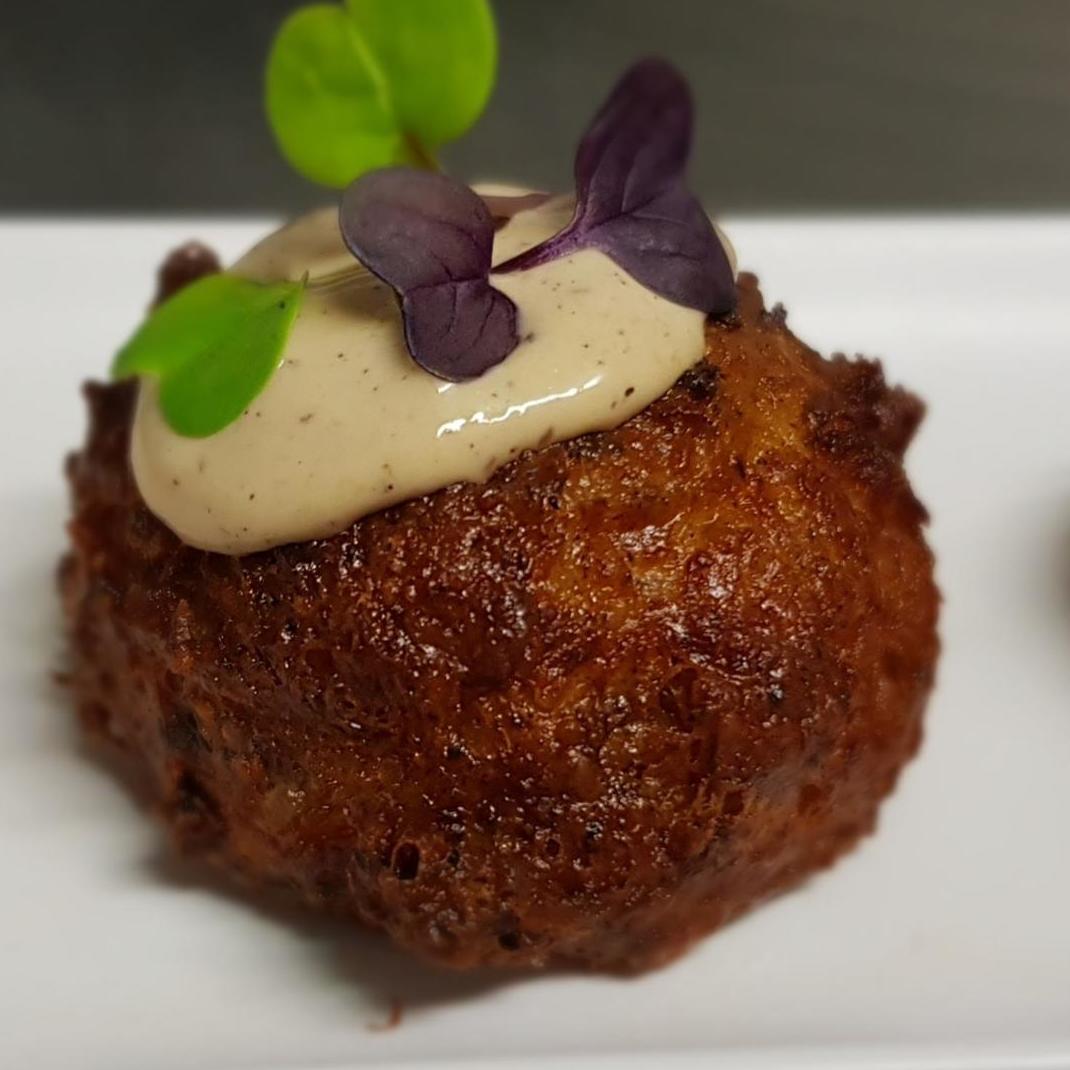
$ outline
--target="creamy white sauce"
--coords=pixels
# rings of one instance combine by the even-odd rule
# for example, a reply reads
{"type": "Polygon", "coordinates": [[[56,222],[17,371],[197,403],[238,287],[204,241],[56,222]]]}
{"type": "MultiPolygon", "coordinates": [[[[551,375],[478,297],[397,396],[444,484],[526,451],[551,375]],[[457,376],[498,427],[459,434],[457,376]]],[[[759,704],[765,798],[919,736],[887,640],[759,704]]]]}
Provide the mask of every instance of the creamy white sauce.
{"type": "MultiPolygon", "coordinates": [[[[189,545],[228,554],[242,554],[338,532],[363,515],[459,481],[481,481],[525,449],[616,426],[655,400],[704,353],[704,315],[652,294],[598,251],[586,250],[527,271],[493,276],[493,283],[518,305],[521,345],[501,364],[473,382],[447,383],[418,368],[407,353],[394,294],[371,276],[332,292],[308,291],[278,369],[265,389],[238,420],[214,436],[195,440],[169,429],[159,410],[155,380],[143,380],[132,435],[132,463],[139,490],[151,510],[189,545]]],[[[338,232],[336,208],[327,208],[304,217],[267,238],[234,265],[234,272],[259,280],[314,278],[354,266],[338,232]]],[[[571,199],[558,198],[516,216],[495,235],[494,262],[499,263],[557,232],[571,216],[571,199]]]]}

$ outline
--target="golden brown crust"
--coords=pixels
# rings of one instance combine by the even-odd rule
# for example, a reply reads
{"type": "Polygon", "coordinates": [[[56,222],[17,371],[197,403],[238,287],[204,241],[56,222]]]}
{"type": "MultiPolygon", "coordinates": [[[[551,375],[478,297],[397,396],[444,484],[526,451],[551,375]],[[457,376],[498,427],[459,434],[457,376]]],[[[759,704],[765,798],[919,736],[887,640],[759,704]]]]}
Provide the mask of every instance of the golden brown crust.
{"type": "Polygon", "coordinates": [[[74,652],[74,687],[86,725],[121,745],[148,776],[179,841],[255,882],[282,882],[310,901],[386,929],[399,944],[453,965],[573,963],[629,971],[658,964],[752,904],[830,862],[872,828],[879,803],[916,747],[937,653],[932,559],[920,531],[926,515],[905,481],[900,456],[922,413],[913,397],[885,386],[878,364],[823,360],[792,337],[778,312],[765,313],[754,278],[741,277],[739,312],[710,328],[707,360],[625,426],[524,454],[483,485],[457,485],[367,518],[335,537],[234,560],[185,548],[142,506],[125,460],[132,394],[128,386],[88,388],[93,423],[87,448],[69,464],[74,493],[73,551],[61,575],[74,652]]]}

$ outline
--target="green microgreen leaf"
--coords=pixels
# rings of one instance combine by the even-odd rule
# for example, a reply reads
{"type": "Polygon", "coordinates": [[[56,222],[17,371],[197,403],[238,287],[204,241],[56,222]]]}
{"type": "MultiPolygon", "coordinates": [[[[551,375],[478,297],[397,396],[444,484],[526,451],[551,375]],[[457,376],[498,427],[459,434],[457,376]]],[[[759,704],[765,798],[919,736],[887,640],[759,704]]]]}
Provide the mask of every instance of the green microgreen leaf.
{"type": "Polygon", "coordinates": [[[339,5],[317,5],[299,9],[282,24],[267,61],[266,102],[268,117],[281,150],[294,168],[310,179],[331,186],[344,186],[359,172],[396,163],[405,147],[388,95],[385,77],[353,20],[339,5]]]}
{"type": "Polygon", "coordinates": [[[402,130],[432,149],[461,136],[474,124],[486,106],[494,84],[497,62],[497,40],[493,15],[486,0],[345,0],[346,6],[379,62],[387,78],[394,110],[402,130]]]}
{"type": "Polygon", "coordinates": [[[282,351],[303,300],[304,282],[260,283],[223,273],[204,277],[185,288],[156,309],[118,353],[111,371],[115,379],[151,374],[159,379],[159,401],[164,417],[173,430],[187,437],[203,437],[216,433],[235,420],[260,393],[280,363],[282,351]]]}
{"type": "Polygon", "coordinates": [[[266,108],[278,145],[291,164],[306,177],[329,186],[343,187],[368,170],[399,164],[434,167],[434,149],[468,130],[482,112],[494,83],[497,58],[495,27],[487,0],[347,0],[346,6],[319,4],[299,9],[283,23],[272,46],[266,70],[266,108]]]}

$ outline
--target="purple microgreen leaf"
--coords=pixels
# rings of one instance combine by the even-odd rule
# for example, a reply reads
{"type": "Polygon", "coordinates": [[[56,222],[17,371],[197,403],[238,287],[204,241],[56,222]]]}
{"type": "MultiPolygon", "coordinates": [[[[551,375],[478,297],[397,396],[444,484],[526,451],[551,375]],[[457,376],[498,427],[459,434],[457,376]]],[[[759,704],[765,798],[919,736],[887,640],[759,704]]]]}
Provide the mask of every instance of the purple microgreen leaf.
{"type": "Polygon", "coordinates": [[[622,77],[584,135],[575,158],[577,201],[574,217],[560,233],[496,267],[498,273],[527,269],[587,247],[601,250],[645,287],[674,302],[715,315],[727,311],[735,304],[735,286],[730,263],[706,213],[684,184],[684,172],[690,150],[694,106],[686,80],[675,68],[662,60],[648,59],[636,64],[622,77]]]}
{"type": "Polygon", "coordinates": [[[343,239],[353,255],[394,290],[401,304],[407,346],[414,360],[433,375],[455,382],[477,377],[506,358],[518,345],[517,312],[512,300],[489,284],[494,232],[493,218],[484,201],[467,187],[440,174],[393,167],[368,173],[349,186],[342,197],[339,220],[343,239]]]}

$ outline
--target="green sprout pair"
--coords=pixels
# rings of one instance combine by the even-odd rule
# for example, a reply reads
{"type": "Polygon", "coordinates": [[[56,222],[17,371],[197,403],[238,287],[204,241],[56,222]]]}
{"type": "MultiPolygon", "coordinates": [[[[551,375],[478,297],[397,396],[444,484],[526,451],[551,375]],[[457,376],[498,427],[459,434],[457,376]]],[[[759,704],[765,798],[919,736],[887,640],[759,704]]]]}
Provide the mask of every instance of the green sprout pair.
{"type": "Polygon", "coordinates": [[[399,164],[435,169],[435,150],[466,132],[484,110],[495,81],[498,51],[494,21],[487,0],[345,0],[344,5],[319,4],[299,9],[284,22],[271,49],[267,65],[266,110],[280,148],[294,168],[311,180],[342,189],[365,171],[399,164]]]}
{"type": "MultiPolygon", "coordinates": [[[[313,181],[341,189],[367,171],[399,164],[434,169],[437,150],[469,129],[485,108],[496,77],[497,43],[494,19],[487,0],[345,0],[345,4],[317,4],[296,10],[280,27],[267,61],[265,101],[268,117],[281,151],[296,170],[313,181]]],[[[158,380],[160,408],[171,429],[184,436],[203,437],[217,433],[238,418],[265,386],[282,359],[283,350],[304,298],[306,283],[259,284],[224,273],[199,279],[159,307],[118,353],[111,372],[115,378],[149,374],[158,380]]]]}

